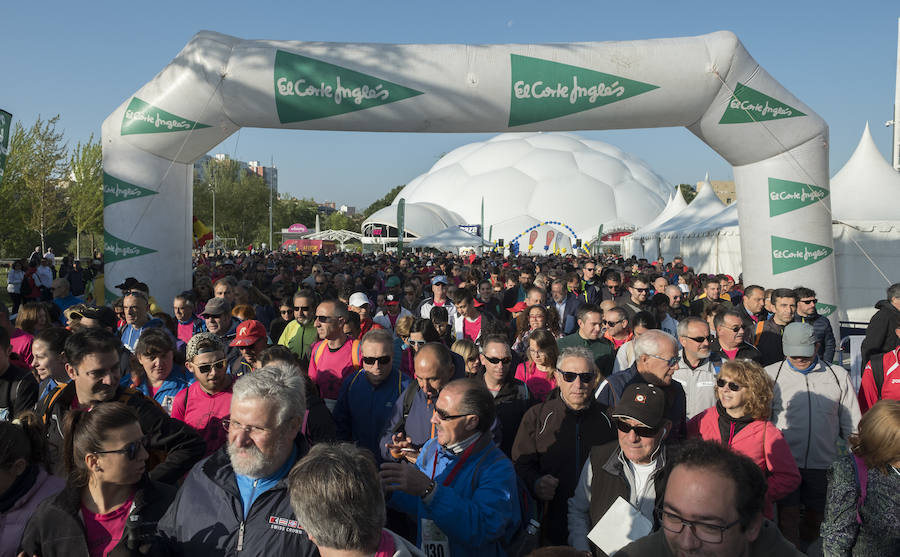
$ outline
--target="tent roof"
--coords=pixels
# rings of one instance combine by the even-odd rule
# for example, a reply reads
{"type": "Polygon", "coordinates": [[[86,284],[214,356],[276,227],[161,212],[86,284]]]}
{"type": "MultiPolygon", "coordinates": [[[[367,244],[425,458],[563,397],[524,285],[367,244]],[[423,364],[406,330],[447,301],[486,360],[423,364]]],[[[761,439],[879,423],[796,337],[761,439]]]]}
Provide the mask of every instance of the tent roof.
{"type": "MultiPolygon", "coordinates": [[[[466,224],[462,217],[453,212],[441,206],[426,202],[406,203],[405,207],[404,224],[406,232],[419,237],[427,236],[438,232],[449,226],[455,226],[459,224],[466,224]]],[[[397,204],[392,204],[377,211],[364,221],[362,226],[372,223],[397,227],[397,204]]]]}
{"type": "Polygon", "coordinates": [[[457,226],[451,226],[436,233],[423,238],[416,239],[409,243],[411,247],[433,247],[443,249],[447,249],[480,246],[478,245],[491,246],[492,244],[478,236],[469,233],[461,229],[457,226]]]}
{"type": "Polygon", "coordinates": [[[707,219],[721,212],[725,207],[724,203],[718,198],[708,180],[704,180],[697,195],[690,204],[677,214],[651,229],[646,227],[634,233],[634,237],[644,237],[649,234],[657,234],[663,232],[673,232],[681,230],[707,219]]]}
{"type": "Polygon", "coordinates": [[[895,201],[900,195],[900,175],[881,154],[872,137],[867,123],[857,148],[847,162],[831,180],[831,205],[833,218],[839,220],[887,221],[899,221],[900,217],[895,201]]]}
{"type": "Polygon", "coordinates": [[[683,229],[669,231],[663,234],[665,236],[676,235],[680,236],[685,235],[703,235],[701,234],[717,231],[722,231],[726,229],[731,229],[736,232],[738,225],[738,220],[737,203],[733,203],[721,211],[705,219],[683,229]]]}
{"type": "Polygon", "coordinates": [[[673,196],[669,200],[667,204],[657,217],[640,229],[634,233],[639,236],[644,230],[651,231],[671,218],[686,208],[688,204],[684,198],[680,188],[677,188],[673,196]]]}

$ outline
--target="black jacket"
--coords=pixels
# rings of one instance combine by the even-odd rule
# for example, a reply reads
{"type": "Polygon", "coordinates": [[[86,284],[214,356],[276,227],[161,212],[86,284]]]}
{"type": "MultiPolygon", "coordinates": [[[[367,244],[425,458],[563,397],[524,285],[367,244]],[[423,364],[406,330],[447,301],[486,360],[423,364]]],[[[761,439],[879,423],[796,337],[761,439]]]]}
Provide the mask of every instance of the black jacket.
{"type": "Polygon", "coordinates": [[[815,339],[819,343],[818,354],[823,360],[830,363],[834,361],[834,356],[836,348],[836,341],[829,319],[816,313],[809,316],[795,316],[795,321],[807,323],[813,326],[815,339]]]}
{"type": "MultiPolygon", "coordinates": [[[[761,359],[761,354],[757,348],[744,340],[739,347],[735,359],[748,359],[759,363],[761,359]]],[[[723,351],[717,338],[710,343],[710,359],[718,362],[721,367],[721,362],[728,361],[727,355],[723,351]]]]}
{"type": "Polygon", "coordinates": [[[19,367],[10,362],[7,369],[0,376],[0,421],[11,421],[24,411],[32,409],[37,402],[38,396],[38,383],[30,371],[24,368],[19,367]]]}
{"type": "MultiPolygon", "coordinates": [[[[501,387],[494,399],[496,414],[496,418],[500,423],[502,435],[499,447],[508,458],[511,454],[512,448],[522,417],[534,401],[525,383],[510,376],[514,373],[510,371],[505,382],[501,387]]],[[[484,382],[484,370],[480,375],[484,382]]]]}
{"type": "MultiPolygon", "coordinates": [[[[193,428],[171,417],[153,400],[146,397],[134,389],[118,387],[112,401],[123,402],[137,413],[142,432],[150,438],[150,458],[148,462],[149,476],[153,480],[174,485],[205,454],[205,442],[193,428]]],[[[70,382],[49,393],[39,404],[39,413],[45,425],[50,457],[49,469],[59,476],[65,477],[61,455],[63,448],[63,422],[65,414],[70,410],[76,394],[74,382],[70,382]]]]}
{"type": "MultiPolygon", "coordinates": [[[[239,554],[248,557],[276,556],[309,557],[318,555],[318,550],[298,523],[290,505],[287,477],[283,478],[275,486],[257,497],[244,520],[243,503],[226,447],[222,447],[193,468],[179,491],[175,500],[159,523],[159,532],[161,547],[160,555],[199,557],[219,557],[239,554]]],[[[297,449],[297,461],[307,453],[307,444],[301,435],[295,442],[297,449]]]]}
{"type": "MultiPolygon", "coordinates": [[[[41,557],[89,557],[83,518],[81,514],[81,489],[67,485],[61,492],[43,501],[37,508],[25,528],[20,548],[28,555],[37,555],[41,557]]],[[[158,522],[175,498],[176,490],[173,486],[152,481],[145,476],[137,486],[132,508],[121,540],[108,555],[112,557],[122,557],[143,554],[138,551],[136,542],[133,550],[128,547],[129,534],[139,529],[152,534],[158,522]]],[[[158,548],[151,546],[147,555],[158,555],[158,548]]]]}
{"type": "Polygon", "coordinates": [[[866,362],[870,360],[872,355],[885,353],[897,347],[900,342],[895,333],[896,329],[900,324],[900,310],[891,305],[889,300],[880,300],[874,307],[879,310],[872,318],[866,331],[866,335],[861,348],[861,361],[866,362]]]}

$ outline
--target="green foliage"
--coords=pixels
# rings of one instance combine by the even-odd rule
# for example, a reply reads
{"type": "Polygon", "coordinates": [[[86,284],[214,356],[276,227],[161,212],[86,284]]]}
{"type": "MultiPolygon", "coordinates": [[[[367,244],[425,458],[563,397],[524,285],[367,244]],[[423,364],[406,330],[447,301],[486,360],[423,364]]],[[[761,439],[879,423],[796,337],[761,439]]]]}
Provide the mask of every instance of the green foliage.
{"type": "Polygon", "coordinates": [[[383,197],[375,201],[362,212],[362,220],[364,220],[379,210],[390,205],[405,186],[405,184],[396,186],[392,189],[383,197]]]}
{"type": "Polygon", "coordinates": [[[67,190],[69,206],[68,217],[71,223],[75,226],[76,234],[75,250],[77,255],[81,256],[80,243],[82,233],[90,233],[92,248],[94,243],[93,234],[102,235],[103,229],[103,209],[102,190],[103,186],[102,149],[99,141],[94,142],[93,133],[85,144],[78,142],[70,160],[71,175],[72,179],[67,190]]]}
{"type": "Polygon", "coordinates": [[[194,181],[194,215],[214,230],[218,238],[235,238],[238,246],[257,245],[268,240],[269,210],[270,192],[262,177],[241,169],[237,161],[226,158],[222,160],[211,159],[205,163],[205,181],[194,181]]]}
{"type": "Polygon", "coordinates": [[[678,187],[683,195],[686,202],[690,204],[696,196],[697,192],[694,186],[687,184],[679,184],[678,187]]]}

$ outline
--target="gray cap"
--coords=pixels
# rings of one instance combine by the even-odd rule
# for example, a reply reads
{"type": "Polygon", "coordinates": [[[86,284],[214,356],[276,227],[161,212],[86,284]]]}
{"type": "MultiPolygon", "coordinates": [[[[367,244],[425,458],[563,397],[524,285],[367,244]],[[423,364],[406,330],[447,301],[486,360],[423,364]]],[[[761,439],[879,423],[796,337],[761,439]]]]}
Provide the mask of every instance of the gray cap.
{"type": "Polygon", "coordinates": [[[816,341],[813,326],[807,323],[797,322],[792,322],[785,327],[782,338],[783,348],[783,352],[786,357],[812,357],[816,351],[816,341]]]}
{"type": "Polygon", "coordinates": [[[203,315],[221,315],[230,312],[231,308],[230,304],[226,299],[214,297],[214,298],[209,299],[203,311],[203,315]]]}
{"type": "Polygon", "coordinates": [[[221,352],[225,353],[227,349],[224,343],[217,334],[207,332],[201,332],[192,337],[186,346],[185,357],[187,361],[192,361],[194,357],[202,353],[213,352],[221,352]],[[201,343],[208,344],[207,348],[201,351],[200,346],[201,343]]]}

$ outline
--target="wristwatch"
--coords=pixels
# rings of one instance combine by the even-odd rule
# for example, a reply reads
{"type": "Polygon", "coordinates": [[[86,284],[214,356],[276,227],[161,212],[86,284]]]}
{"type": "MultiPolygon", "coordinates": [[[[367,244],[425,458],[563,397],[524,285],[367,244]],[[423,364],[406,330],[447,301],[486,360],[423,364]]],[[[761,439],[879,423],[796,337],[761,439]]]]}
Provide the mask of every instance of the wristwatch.
{"type": "Polygon", "coordinates": [[[422,499],[424,499],[428,497],[433,491],[435,487],[435,482],[432,480],[427,487],[420,497],[422,499]]]}

